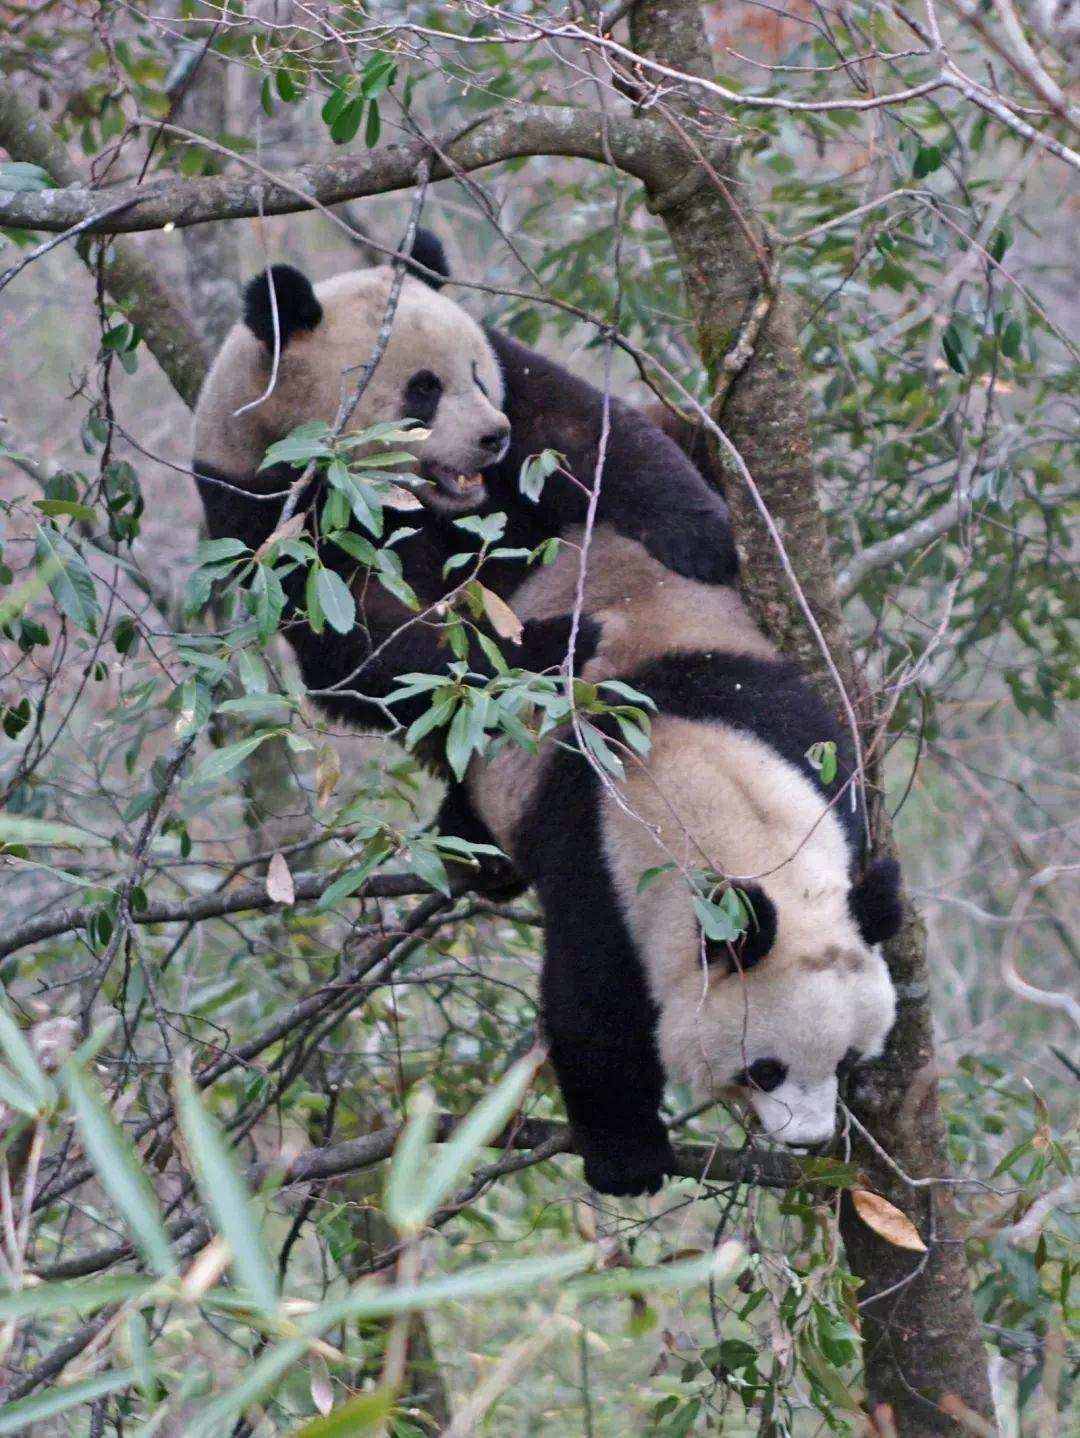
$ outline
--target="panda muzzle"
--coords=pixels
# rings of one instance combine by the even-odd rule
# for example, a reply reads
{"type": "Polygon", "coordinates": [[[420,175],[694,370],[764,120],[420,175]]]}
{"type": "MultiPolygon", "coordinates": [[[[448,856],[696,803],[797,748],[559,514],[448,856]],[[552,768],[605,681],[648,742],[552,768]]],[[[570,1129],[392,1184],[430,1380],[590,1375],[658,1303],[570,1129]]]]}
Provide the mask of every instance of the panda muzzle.
{"type": "Polygon", "coordinates": [[[454,467],[426,461],[422,467],[423,476],[430,480],[445,494],[456,499],[480,500],[484,487],[484,476],[479,472],[463,473],[454,467]]]}

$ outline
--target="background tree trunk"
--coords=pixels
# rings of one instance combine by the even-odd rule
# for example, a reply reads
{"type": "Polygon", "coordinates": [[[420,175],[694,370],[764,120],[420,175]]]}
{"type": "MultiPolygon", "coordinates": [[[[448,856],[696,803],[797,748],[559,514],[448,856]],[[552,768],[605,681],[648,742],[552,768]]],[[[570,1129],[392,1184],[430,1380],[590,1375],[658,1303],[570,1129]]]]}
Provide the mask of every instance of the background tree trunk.
{"type": "MultiPolygon", "coordinates": [[[[865,1284],[861,1293],[866,1380],[871,1411],[887,1403],[904,1438],[957,1433],[958,1425],[946,1410],[952,1398],[987,1419],[993,1415],[984,1350],[972,1299],[962,1240],[949,1187],[913,1187],[902,1177],[948,1176],[943,1125],[938,1103],[924,926],[909,908],[905,926],[886,954],[901,1003],[882,1075],[871,1086],[864,1084],[852,1109],[890,1160],[856,1135],[855,1152],[869,1185],[912,1217],[929,1246],[927,1259],[883,1243],[845,1202],[841,1224],[849,1265],[865,1284]]],[[[713,415],[740,452],[776,524],[793,568],[865,731],[873,716],[843,620],[817,484],[792,304],[778,289],[746,367],[719,399],[713,415]]],[[[719,184],[688,147],[684,175],[651,197],[678,254],[702,355],[714,384],[724,375],[723,362],[768,286],[764,273],[773,265],[766,238],[753,213],[749,191],[735,173],[735,147],[722,139],[723,115],[703,113],[700,94],[678,100],[692,146],[702,146],[719,184]],[[709,133],[702,139],[699,121],[704,117],[709,133]]],[[[755,615],[784,651],[803,665],[835,707],[838,697],[818,642],[808,626],[772,539],[744,482],[732,472],[727,485],[743,565],[743,592],[755,615]]],[[[634,50],[688,73],[709,77],[713,68],[700,5],[694,0],[641,0],[630,13],[634,50]]],[[[879,852],[893,848],[889,822],[879,808],[874,838],[879,852]]]]}

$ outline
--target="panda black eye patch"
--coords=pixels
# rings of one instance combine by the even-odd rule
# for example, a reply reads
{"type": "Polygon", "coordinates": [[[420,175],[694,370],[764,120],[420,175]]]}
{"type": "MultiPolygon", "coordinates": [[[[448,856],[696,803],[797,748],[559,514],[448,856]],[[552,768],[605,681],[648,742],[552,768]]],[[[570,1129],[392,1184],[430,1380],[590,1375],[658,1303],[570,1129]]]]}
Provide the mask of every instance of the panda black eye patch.
{"type": "Polygon", "coordinates": [[[404,397],[403,418],[411,418],[423,424],[429,424],[435,416],[443,391],[442,381],[431,370],[422,370],[413,374],[405,386],[404,397]]]}
{"type": "Polygon", "coordinates": [[[783,1083],[787,1075],[787,1066],[777,1059],[767,1058],[756,1060],[747,1068],[736,1075],[733,1082],[742,1086],[756,1089],[763,1092],[773,1091],[783,1083]]]}

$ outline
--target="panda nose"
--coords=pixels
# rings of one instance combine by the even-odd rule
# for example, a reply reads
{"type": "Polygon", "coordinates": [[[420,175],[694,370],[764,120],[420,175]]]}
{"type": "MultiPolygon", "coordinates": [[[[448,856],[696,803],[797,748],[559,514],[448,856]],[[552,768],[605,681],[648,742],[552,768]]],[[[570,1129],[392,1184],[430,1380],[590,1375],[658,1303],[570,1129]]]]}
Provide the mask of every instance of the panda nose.
{"type": "Polygon", "coordinates": [[[479,444],[480,448],[486,453],[492,455],[500,454],[509,437],[509,425],[502,429],[491,432],[481,437],[479,444]]]}

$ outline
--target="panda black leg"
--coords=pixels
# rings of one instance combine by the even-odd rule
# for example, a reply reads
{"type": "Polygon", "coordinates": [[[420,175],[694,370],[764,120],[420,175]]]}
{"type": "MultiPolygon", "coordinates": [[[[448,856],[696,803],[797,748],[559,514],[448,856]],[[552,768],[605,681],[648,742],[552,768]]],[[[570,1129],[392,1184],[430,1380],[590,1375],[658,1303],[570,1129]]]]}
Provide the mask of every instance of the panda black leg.
{"type": "Polygon", "coordinates": [[[656,1044],[657,1012],[604,859],[600,828],[600,789],[592,770],[577,753],[559,750],[518,836],[515,855],[537,887],[545,917],[545,954],[541,985],[542,1011],[552,1060],[584,1163],[586,1181],[599,1192],[622,1195],[656,1192],[673,1166],[674,1154],[658,1114],[665,1080],[656,1044]]]}
{"type": "MultiPolygon", "coordinates": [[[[509,859],[485,854],[475,855],[476,863],[455,865],[455,872],[465,876],[470,888],[484,897],[500,902],[506,902],[519,896],[527,887],[527,881],[522,877],[509,859]]],[[[457,837],[473,843],[496,844],[496,840],[474,809],[464,785],[450,781],[434,825],[441,835],[457,837]]]]}
{"type": "Polygon", "coordinates": [[[544,1024],[555,1069],[589,1185],[603,1194],[632,1195],[657,1192],[673,1165],[674,1157],[666,1129],[658,1117],[664,1081],[653,1035],[655,1019],[648,993],[631,980],[609,935],[604,940],[596,932],[568,933],[565,909],[548,925],[542,989],[544,1024]]]}

